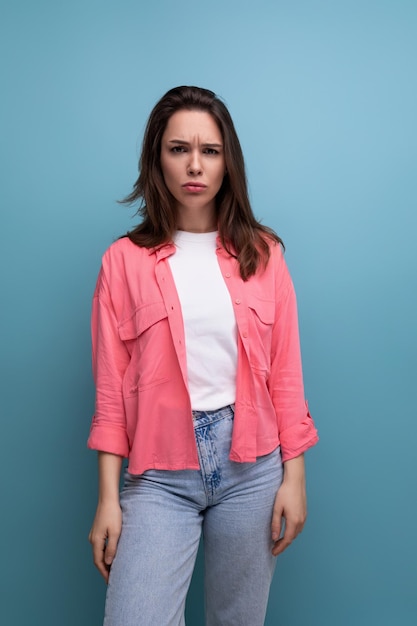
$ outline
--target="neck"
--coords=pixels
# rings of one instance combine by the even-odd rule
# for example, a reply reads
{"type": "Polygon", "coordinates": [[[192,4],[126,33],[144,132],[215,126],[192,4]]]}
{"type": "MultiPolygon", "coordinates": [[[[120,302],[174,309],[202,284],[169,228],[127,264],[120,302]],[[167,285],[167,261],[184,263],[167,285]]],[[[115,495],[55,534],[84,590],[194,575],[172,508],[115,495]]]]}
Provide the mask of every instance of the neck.
{"type": "Polygon", "coordinates": [[[201,233],[216,232],[217,228],[216,227],[204,228],[191,228],[193,227],[184,228],[179,226],[177,230],[186,232],[195,233],[201,233]]]}
{"type": "Polygon", "coordinates": [[[178,230],[197,233],[202,233],[217,231],[217,218],[215,213],[215,209],[210,207],[203,211],[198,211],[182,207],[178,213],[178,230]]]}

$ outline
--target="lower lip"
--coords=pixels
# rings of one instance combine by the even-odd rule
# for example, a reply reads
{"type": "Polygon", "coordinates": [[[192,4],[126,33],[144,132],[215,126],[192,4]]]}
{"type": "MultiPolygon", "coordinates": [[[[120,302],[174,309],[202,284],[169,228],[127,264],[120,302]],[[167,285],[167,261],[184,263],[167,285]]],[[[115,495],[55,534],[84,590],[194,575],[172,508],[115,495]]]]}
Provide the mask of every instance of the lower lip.
{"type": "Polygon", "coordinates": [[[204,191],[205,189],[205,187],[192,185],[184,185],[183,188],[186,191],[192,193],[200,193],[204,191]]]}

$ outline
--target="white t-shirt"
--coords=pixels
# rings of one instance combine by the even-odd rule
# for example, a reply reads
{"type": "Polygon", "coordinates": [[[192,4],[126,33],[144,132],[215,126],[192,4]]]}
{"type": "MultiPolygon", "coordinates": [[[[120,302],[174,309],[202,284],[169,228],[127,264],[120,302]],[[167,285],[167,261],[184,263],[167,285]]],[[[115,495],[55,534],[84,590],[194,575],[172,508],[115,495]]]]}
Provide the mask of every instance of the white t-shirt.
{"type": "Polygon", "coordinates": [[[185,331],[188,381],[192,410],[214,410],[235,402],[237,357],[237,328],[230,295],[220,270],[216,252],[217,232],[195,233],[178,230],[174,237],[177,252],[169,258],[169,262],[181,305],[185,331]]]}

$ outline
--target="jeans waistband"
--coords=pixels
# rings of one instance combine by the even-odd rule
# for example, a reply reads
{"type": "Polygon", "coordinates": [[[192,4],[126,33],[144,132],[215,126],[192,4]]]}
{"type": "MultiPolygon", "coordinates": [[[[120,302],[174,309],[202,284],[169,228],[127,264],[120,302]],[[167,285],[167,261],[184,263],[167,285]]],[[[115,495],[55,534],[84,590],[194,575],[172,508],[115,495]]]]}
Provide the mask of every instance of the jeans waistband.
{"type": "Polygon", "coordinates": [[[199,428],[199,427],[214,423],[220,420],[229,418],[233,418],[236,405],[232,404],[215,410],[206,411],[194,410],[192,411],[194,426],[194,428],[199,428]]]}

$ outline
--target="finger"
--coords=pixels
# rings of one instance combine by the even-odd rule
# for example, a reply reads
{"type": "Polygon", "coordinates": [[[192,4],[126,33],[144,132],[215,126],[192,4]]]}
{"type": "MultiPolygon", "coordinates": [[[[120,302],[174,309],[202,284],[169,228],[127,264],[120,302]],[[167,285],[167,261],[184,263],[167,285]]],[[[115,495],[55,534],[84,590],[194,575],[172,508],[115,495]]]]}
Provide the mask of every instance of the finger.
{"type": "Polygon", "coordinates": [[[283,537],[277,541],[274,545],[272,549],[272,554],[273,556],[277,556],[281,554],[288,548],[291,543],[291,541],[286,538],[283,537]]]}
{"type": "Polygon", "coordinates": [[[105,565],[104,561],[101,563],[96,565],[97,569],[104,579],[107,585],[109,579],[109,575],[110,569],[109,567],[105,565]]]}
{"type": "Polygon", "coordinates": [[[108,577],[108,567],[106,567],[104,560],[104,554],[106,541],[105,538],[99,537],[93,535],[90,540],[92,545],[93,556],[93,560],[94,564],[97,568],[102,576],[104,577],[107,583],[108,577]]]}
{"type": "Polygon", "coordinates": [[[272,550],[272,553],[275,557],[285,551],[297,536],[296,526],[294,524],[286,522],[284,536],[276,541],[274,546],[272,550]]]}
{"type": "Polygon", "coordinates": [[[271,524],[271,528],[272,540],[275,542],[279,540],[281,534],[283,521],[282,512],[281,510],[277,511],[274,510],[271,524]]]}

